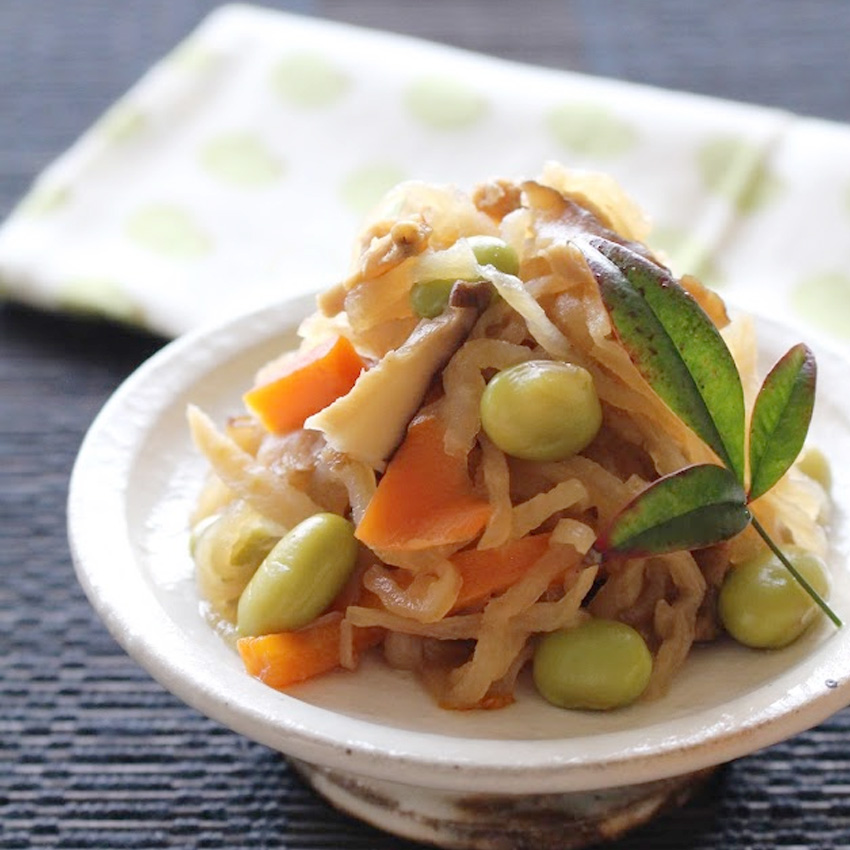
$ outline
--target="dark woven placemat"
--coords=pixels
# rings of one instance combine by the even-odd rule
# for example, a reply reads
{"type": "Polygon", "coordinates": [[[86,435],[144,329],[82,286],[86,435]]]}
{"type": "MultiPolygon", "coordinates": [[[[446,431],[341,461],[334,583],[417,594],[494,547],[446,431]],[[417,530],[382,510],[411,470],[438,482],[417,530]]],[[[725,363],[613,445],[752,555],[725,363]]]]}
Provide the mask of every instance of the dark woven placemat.
{"type": "MultiPolygon", "coordinates": [[[[0,848],[237,848],[412,848],[333,811],[306,789],[281,756],[230,732],[188,708],[158,686],[113,642],[97,619],[73,577],[65,537],[64,503],[70,467],[84,429],[115,384],[162,341],[121,329],[40,315],[21,308],[0,307],[0,397],[2,404],[0,507],[3,528],[0,560],[0,848]]],[[[850,711],[844,711],[816,729],[725,768],[693,803],[612,846],[621,850],[643,848],[850,848],[850,711]]]]}
{"type": "MultiPolygon", "coordinates": [[[[303,785],[282,757],[223,728],[183,705],[151,680],[108,636],[75,582],[65,539],[65,501],[70,468],[86,427],[117,383],[163,341],[120,328],[0,306],[0,848],[285,848],[289,850],[411,850],[415,845],[385,835],[332,810],[303,785]]],[[[375,0],[306,2],[279,5],[410,32],[526,60],[623,76],[777,104],[839,118],[850,118],[845,34],[850,30],[850,4],[831,2],[716,3],[699,21],[712,35],[707,39],[678,0],[638,4],[543,0],[532,17],[524,5],[375,0]],[[770,61],[783,69],[777,81],[771,78],[770,61]]],[[[213,4],[205,0],[153,0],[129,4],[98,0],[1,0],[0,32],[6,40],[0,52],[0,216],[5,213],[40,167],[61,150],[154,60],[183,36],[213,4]]],[[[850,848],[850,711],[842,712],[816,729],[724,768],[692,803],[611,846],[617,850],[749,850],[850,848]]]]}

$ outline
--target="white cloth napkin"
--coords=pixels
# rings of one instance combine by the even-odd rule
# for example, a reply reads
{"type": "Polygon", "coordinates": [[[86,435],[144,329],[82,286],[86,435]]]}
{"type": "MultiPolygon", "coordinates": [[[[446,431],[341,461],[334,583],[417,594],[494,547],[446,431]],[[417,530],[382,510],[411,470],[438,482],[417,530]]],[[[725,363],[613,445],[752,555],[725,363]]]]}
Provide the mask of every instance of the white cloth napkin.
{"type": "Polygon", "coordinates": [[[9,297],[50,308],[90,311],[172,335],[258,305],[327,286],[344,275],[360,218],[389,185],[407,177],[470,186],[490,176],[534,176],[550,158],[572,167],[609,171],[646,210],[656,225],[651,243],[666,250],[678,272],[693,271],[742,306],[839,341],[850,340],[850,128],[756,107],[514,64],[420,41],[236,4],[216,10],[179,48],[163,60],[43,174],[0,230],[0,285],[9,297]]]}

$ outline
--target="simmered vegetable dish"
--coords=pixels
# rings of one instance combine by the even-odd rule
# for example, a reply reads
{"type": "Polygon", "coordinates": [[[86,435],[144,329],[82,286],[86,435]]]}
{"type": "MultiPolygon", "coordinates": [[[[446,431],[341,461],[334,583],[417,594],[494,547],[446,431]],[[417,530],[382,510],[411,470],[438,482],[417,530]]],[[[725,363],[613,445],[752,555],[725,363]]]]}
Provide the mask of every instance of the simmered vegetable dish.
{"type": "Polygon", "coordinates": [[[442,707],[453,709],[498,708],[513,702],[522,676],[550,703],[570,709],[608,710],[663,694],[695,643],[733,639],[757,650],[780,648],[799,637],[828,608],[825,525],[828,515],[828,467],[821,453],[803,446],[814,397],[815,362],[805,345],[795,346],[766,377],[757,375],[754,325],[747,316],[730,317],[720,297],[689,276],[677,280],[645,244],[645,217],[610,178],[549,165],[536,181],[491,180],[467,194],[453,187],[406,183],[391,191],[364,227],[347,277],[317,297],[317,311],[301,325],[302,344],[246,378],[244,409],[222,424],[192,406],[188,415],[194,439],[211,469],[193,518],[192,549],[202,593],[217,625],[233,634],[248,672],[280,689],[341,667],[354,671],[363,652],[379,652],[390,666],[415,672],[442,707]]]}

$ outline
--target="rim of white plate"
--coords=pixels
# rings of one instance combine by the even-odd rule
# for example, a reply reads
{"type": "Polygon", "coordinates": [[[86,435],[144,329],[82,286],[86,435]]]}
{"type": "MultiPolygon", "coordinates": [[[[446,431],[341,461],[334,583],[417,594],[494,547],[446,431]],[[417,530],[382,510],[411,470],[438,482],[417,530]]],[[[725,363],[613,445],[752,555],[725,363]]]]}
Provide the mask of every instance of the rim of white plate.
{"type": "MultiPolygon", "coordinates": [[[[266,344],[293,330],[314,304],[311,295],[278,304],[179,337],[143,364],[118,388],[95,419],[82,444],[71,478],[68,503],[69,539],[77,576],[94,608],[122,647],[168,690],[199,711],[251,739],[307,762],[370,777],[441,789],[473,792],[532,793],[594,790],[681,775],[748,754],[820,723],[850,702],[850,625],[812,645],[811,652],[772,682],[742,694],[722,707],[699,709],[630,730],[603,731],[588,738],[471,738],[401,728],[331,710],[271,689],[251,679],[236,665],[217,666],[207,646],[190,641],[186,623],[167,610],[152,586],[127,518],[130,474],[138,474],[141,452],[163,420],[197,385],[252,346],[266,344]]],[[[833,603],[846,622],[850,622],[850,576],[842,569],[833,603]]],[[[850,401],[837,399],[845,433],[850,421],[850,401]]],[[[847,366],[839,354],[825,353],[834,369],[847,366]]],[[[165,446],[161,463],[171,462],[165,446]]],[[[765,322],[773,334],[783,330],[765,322]]]]}

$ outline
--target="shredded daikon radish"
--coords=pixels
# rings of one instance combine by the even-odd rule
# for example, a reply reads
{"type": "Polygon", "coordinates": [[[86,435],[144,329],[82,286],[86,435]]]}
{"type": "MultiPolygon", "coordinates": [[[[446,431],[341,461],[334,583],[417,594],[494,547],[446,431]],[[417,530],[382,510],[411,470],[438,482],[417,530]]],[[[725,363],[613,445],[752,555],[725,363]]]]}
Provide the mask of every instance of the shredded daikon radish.
{"type": "Polygon", "coordinates": [[[322,510],[308,495],[294,487],[282,476],[276,475],[215,428],[211,418],[192,405],[187,413],[193,438],[219,477],[234,493],[243,498],[262,514],[288,527],[292,527],[302,520],[322,510]]]}
{"type": "MultiPolygon", "coordinates": [[[[198,525],[195,556],[202,593],[221,617],[232,621],[239,596],[269,543],[308,516],[324,510],[339,514],[359,529],[414,418],[426,412],[443,427],[438,450],[415,467],[406,493],[428,493],[441,458],[458,473],[464,497],[482,511],[469,530],[422,548],[417,516],[392,519],[392,536],[360,549],[354,574],[332,606],[339,619],[339,666],[356,669],[361,629],[375,629],[389,664],[418,674],[444,708],[500,708],[515,699],[522,670],[547,632],[573,628],[590,617],[617,620],[638,630],[652,654],[654,666],[645,698],[663,695],[696,642],[720,636],[717,595],[727,572],[765,550],[752,527],[717,547],[645,557],[601,558],[593,546],[619,512],[649,483],[690,464],[718,462],[714,454],[665,404],[643,378],[619,340],[581,247],[590,237],[607,239],[651,260],[645,216],[610,177],[547,164],[539,181],[489,180],[468,194],[452,186],[405,183],[389,193],[363,226],[347,276],[318,298],[318,311],[301,324],[302,352],[333,336],[346,336],[367,366],[356,386],[304,419],[304,426],[286,434],[271,434],[254,418],[239,416],[220,432],[205,413],[189,408],[190,430],[212,468],[191,521],[198,525]],[[507,454],[482,430],[480,407],[487,383],[501,371],[540,358],[570,363],[588,372],[602,409],[602,425],[590,443],[564,459],[527,461],[507,454]],[[435,280],[450,300],[433,319],[410,295],[435,280]],[[504,239],[498,250],[516,254],[504,268],[482,251],[481,237],[504,239]],[[466,319],[442,338],[433,334],[460,310],[466,319]],[[404,521],[412,524],[406,546],[404,521]],[[247,557],[246,539],[257,545],[247,557]]],[[[829,495],[819,483],[793,467],[774,488],[750,507],[776,541],[824,554],[829,495]]],[[[754,325],[746,316],[728,317],[722,298],[687,276],[680,283],[721,332],[741,373],[748,412],[760,383],[754,325]]],[[[258,373],[260,382],[292,364],[286,353],[258,373]]]]}
{"type": "Polygon", "coordinates": [[[553,515],[574,505],[578,502],[587,498],[588,492],[584,485],[576,479],[568,479],[557,484],[550,490],[544,493],[540,493],[532,498],[514,507],[512,520],[511,537],[515,539],[525,536],[536,529],[553,515]]]}

